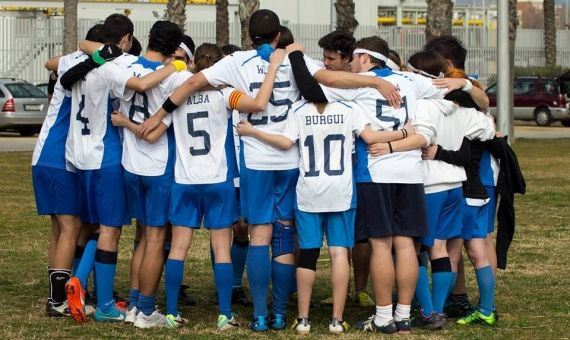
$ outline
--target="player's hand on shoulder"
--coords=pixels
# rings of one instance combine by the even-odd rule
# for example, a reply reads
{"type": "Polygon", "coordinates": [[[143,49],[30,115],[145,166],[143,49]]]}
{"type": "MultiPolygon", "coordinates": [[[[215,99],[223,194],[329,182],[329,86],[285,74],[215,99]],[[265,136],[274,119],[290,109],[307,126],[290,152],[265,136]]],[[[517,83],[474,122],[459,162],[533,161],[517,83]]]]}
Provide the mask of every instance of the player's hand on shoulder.
{"type": "Polygon", "coordinates": [[[242,136],[251,136],[255,130],[255,129],[252,124],[246,121],[240,121],[236,126],[236,130],[239,135],[242,136]]]}
{"type": "Polygon", "coordinates": [[[121,127],[125,125],[125,121],[126,119],[120,111],[113,111],[111,114],[111,119],[113,126],[121,126],[121,127]]]}
{"type": "Polygon", "coordinates": [[[422,159],[425,160],[434,160],[438,147],[437,145],[433,144],[430,145],[430,146],[422,148],[422,159]]]}
{"type": "Polygon", "coordinates": [[[285,49],[277,49],[271,54],[270,59],[270,65],[275,67],[278,68],[282,63],[286,54],[285,49]]]}
{"type": "Polygon", "coordinates": [[[466,83],[466,79],[462,78],[439,78],[437,79],[433,79],[432,82],[437,88],[447,88],[449,92],[455,90],[461,89],[465,84],[466,83]]]}
{"type": "Polygon", "coordinates": [[[287,53],[291,53],[295,51],[299,51],[304,52],[304,47],[302,44],[298,43],[293,43],[286,46],[286,49],[285,49],[287,53]]]}
{"type": "Polygon", "coordinates": [[[370,155],[375,157],[385,155],[390,153],[390,149],[388,143],[373,143],[375,144],[371,144],[368,146],[368,150],[370,155]]]}
{"type": "Polygon", "coordinates": [[[393,107],[397,109],[400,108],[402,100],[399,92],[397,87],[391,83],[381,78],[377,78],[379,82],[376,88],[380,93],[389,103],[393,107]]]}

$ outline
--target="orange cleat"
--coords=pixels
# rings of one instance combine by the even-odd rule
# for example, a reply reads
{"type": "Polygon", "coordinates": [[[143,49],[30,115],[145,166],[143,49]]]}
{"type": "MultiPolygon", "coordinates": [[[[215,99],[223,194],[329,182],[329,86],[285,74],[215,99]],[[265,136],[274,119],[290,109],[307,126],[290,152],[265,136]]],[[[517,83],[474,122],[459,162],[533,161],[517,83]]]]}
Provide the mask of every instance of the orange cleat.
{"type": "Polygon", "coordinates": [[[83,323],[87,321],[84,305],[85,307],[85,291],[82,286],[79,279],[77,277],[73,277],[66,283],[65,287],[69,309],[70,314],[73,319],[78,323],[83,323]]]}

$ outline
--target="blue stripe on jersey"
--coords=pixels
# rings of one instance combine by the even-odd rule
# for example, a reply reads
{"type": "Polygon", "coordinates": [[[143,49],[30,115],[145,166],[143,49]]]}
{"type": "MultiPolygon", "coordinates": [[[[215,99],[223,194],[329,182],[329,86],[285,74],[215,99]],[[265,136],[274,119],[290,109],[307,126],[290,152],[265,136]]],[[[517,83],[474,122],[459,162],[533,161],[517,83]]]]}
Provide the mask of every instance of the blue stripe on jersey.
{"type": "Polygon", "coordinates": [[[243,66],[248,62],[252,60],[257,57],[258,57],[262,58],[260,56],[256,54],[256,55],[253,56],[248,59],[247,59],[243,62],[241,66],[243,66]]]}
{"type": "Polygon", "coordinates": [[[237,162],[235,149],[235,145],[233,133],[233,128],[231,114],[231,110],[228,110],[229,116],[227,126],[226,138],[225,143],[225,150],[227,166],[228,171],[227,176],[227,180],[232,180],[235,178],[239,177],[239,171],[237,166],[237,162]]]}
{"type": "Polygon", "coordinates": [[[301,108],[308,103],[306,100],[305,102],[295,109],[294,112],[296,112],[301,108]]]}
{"type": "Polygon", "coordinates": [[[107,115],[106,130],[105,135],[103,139],[103,156],[101,166],[101,168],[117,165],[121,164],[122,151],[122,147],[121,138],[120,139],[118,128],[112,125],[111,116],[112,111],[113,113],[113,106],[112,104],[113,100],[109,95],[107,106],[107,115]]]}
{"type": "Polygon", "coordinates": [[[162,65],[162,63],[157,61],[152,61],[140,56],[137,61],[132,64],[139,64],[143,66],[144,68],[148,69],[157,70],[155,69],[162,65]]]}
{"type": "Polygon", "coordinates": [[[176,152],[175,141],[174,129],[172,124],[168,128],[166,132],[167,133],[168,151],[168,157],[167,164],[165,170],[165,174],[168,173],[173,173],[174,171],[175,157],[176,152]]]}
{"type": "Polygon", "coordinates": [[[344,101],[334,101],[341,104],[349,108],[353,108],[349,105],[344,101]]]}
{"type": "Polygon", "coordinates": [[[386,68],[374,68],[371,70],[370,71],[374,73],[379,77],[386,77],[394,74],[390,68],[384,67],[386,68]]]}
{"type": "Polygon", "coordinates": [[[70,123],[71,97],[64,96],[55,121],[54,125],[50,128],[48,136],[42,148],[37,164],[38,165],[62,169],[66,169],[65,150],[65,146],[70,123]]]}
{"type": "Polygon", "coordinates": [[[488,150],[485,148],[481,156],[479,171],[481,183],[486,186],[495,186],[494,179],[494,174],[493,170],[491,166],[491,156],[488,150]]]}
{"type": "Polygon", "coordinates": [[[372,182],[371,175],[368,168],[368,144],[361,139],[362,138],[357,138],[355,142],[355,152],[354,173],[354,177],[355,181],[360,183],[367,182],[372,182]]]}

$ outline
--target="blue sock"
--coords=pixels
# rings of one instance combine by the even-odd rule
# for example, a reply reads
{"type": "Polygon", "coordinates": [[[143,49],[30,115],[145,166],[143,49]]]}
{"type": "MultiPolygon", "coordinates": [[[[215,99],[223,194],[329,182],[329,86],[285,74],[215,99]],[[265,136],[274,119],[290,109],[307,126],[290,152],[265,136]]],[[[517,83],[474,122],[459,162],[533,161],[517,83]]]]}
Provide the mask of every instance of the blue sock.
{"type": "Polygon", "coordinates": [[[97,307],[100,308],[103,313],[109,313],[115,305],[113,295],[113,287],[116,269],[117,257],[117,252],[114,252],[97,249],[95,256],[95,270],[97,273],[96,277],[97,285],[97,307]]]}
{"type": "Polygon", "coordinates": [[[451,263],[448,256],[443,258],[439,258],[431,261],[432,267],[432,302],[434,310],[441,315],[443,313],[443,309],[447,296],[449,289],[450,283],[452,279],[451,268],[451,263]]]}
{"type": "Polygon", "coordinates": [[[286,313],[287,305],[291,291],[295,276],[296,266],[291,264],[285,264],[274,261],[271,262],[272,271],[272,290],[273,294],[272,311],[275,314],[280,314],[285,315],[286,313]]]}
{"type": "Polygon", "coordinates": [[[87,283],[89,275],[93,268],[95,260],[97,248],[97,239],[90,239],[86,244],[83,254],[77,268],[75,272],[75,276],[78,277],[84,289],[87,289],[87,283]]]}
{"type": "MultiPolygon", "coordinates": [[[[421,308],[421,311],[424,316],[430,316],[434,310],[432,302],[432,298],[429,286],[429,277],[425,266],[422,261],[420,263],[418,277],[415,293],[415,296],[418,301],[421,308]]],[[[417,260],[421,260],[419,255],[417,260]]]]}
{"type": "Polygon", "coordinates": [[[154,312],[156,303],[156,295],[148,296],[143,295],[141,294],[138,302],[138,306],[137,308],[145,314],[143,315],[149,316],[154,312]]]}
{"type": "Polygon", "coordinates": [[[177,260],[171,259],[166,260],[165,277],[166,303],[166,315],[171,314],[177,317],[178,313],[177,306],[180,288],[183,279],[184,273],[184,261],[177,260]]]}
{"type": "Polygon", "coordinates": [[[233,269],[232,287],[237,288],[242,286],[242,280],[245,267],[248,250],[248,242],[241,243],[234,238],[230,251],[233,269]]]}
{"type": "Polygon", "coordinates": [[[453,290],[455,287],[457,279],[457,272],[451,272],[451,280],[448,292],[446,297],[446,301],[447,300],[453,291],[453,290]]]}
{"type": "Polygon", "coordinates": [[[137,289],[130,288],[129,299],[129,309],[132,307],[138,306],[139,301],[140,291],[137,289]]]}
{"type": "Polygon", "coordinates": [[[486,266],[476,270],[476,275],[477,281],[479,288],[480,296],[479,311],[488,316],[492,313],[494,309],[495,279],[492,270],[490,266],[486,266]]]}
{"type": "Polygon", "coordinates": [[[79,264],[84,252],[85,248],[85,247],[77,245],[75,250],[74,261],[73,259],[72,270],[72,275],[74,276],[77,270],[79,264]]]}
{"type": "Polygon", "coordinates": [[[247,265],[247,271],[250,288],[252,295],[254,307],[254,317],[260,316],[267,317],[267,295],[271,271],[269,255],[269,245],[259,246],[254,246],[250,245],[248,248],[248,252],[246,261],[247,265]]]}
{"type": "Polygon", "coordinates": [[[232,263],[216,263],[214,267],[214,273],[218,297],[219,311],[220,315],[225,315],[229,319],[231,319],[231,310],[232,288],[231,281],[233,274],[233,268],[232,263]]]}

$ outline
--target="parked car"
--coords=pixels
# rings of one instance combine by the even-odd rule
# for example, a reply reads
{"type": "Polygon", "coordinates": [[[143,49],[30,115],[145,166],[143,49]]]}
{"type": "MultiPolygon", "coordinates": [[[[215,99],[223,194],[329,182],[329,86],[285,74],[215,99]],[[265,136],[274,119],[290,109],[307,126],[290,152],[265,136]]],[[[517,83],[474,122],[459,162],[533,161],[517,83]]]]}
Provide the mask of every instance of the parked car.
{"type": "Polygon", "coordinates": [[[34,85],[37,87],[43,92],[47,95],[48,93],[48,88],[49,84],[47,83],[41,83],[34,85]]]}
{"type": "Polygon", "coordinates": [[[37,87],[25,81],[16,79],[0,78],[0,130],[11,130],[19,132],[23,136],[30,136],[40,131],[48,109],[48,102],[47,95],[37,87]]]}
{"type": "MultiPolygon", "coordinates": [[[[538,126],[549,126],[555,121],[560,120],[564,126],[570,126],[570,103],[566,89],[566,85],[562,78],[528,76],[515,78],[513,91],[514,99],[514,106],[513,111],[514,119],[521,120],[534,120],[538,126]]],[[[497,86],[493,83],[486,91],[490,101],[491,112],[494,116],[496,112],[496,102],[497,86]]]]}

